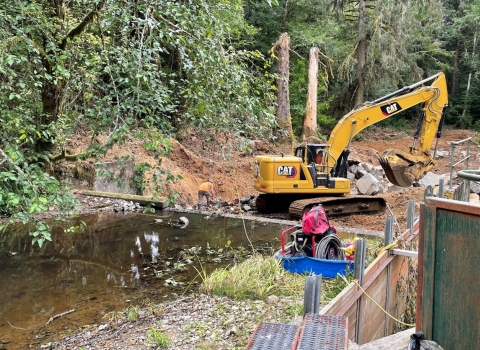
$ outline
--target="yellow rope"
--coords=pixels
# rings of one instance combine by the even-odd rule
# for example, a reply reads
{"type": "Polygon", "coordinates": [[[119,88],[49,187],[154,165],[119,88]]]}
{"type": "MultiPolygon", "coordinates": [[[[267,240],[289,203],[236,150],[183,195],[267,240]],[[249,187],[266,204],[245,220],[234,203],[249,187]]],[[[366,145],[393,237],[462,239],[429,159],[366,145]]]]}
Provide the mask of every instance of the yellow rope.
{"type": "Polygon", "coordinates": [[[414,324],[408,324],[401,321],[396,318],[390,314],[381,306],[371,297],[369,296],[359,283],[355,280],[353,280],[367,297],[377,305],[384,313],[397,322],[398,322],[403,325],[410,327],[414,327],[416,325],[414,324]]]}
{"type": "Polygon", "coordinates": [[[397,242],[394,242],[382,248],[378,251],[378,254],[380,254],[384,251],[394,248],[398,247],[397,246],[397,242]]]}

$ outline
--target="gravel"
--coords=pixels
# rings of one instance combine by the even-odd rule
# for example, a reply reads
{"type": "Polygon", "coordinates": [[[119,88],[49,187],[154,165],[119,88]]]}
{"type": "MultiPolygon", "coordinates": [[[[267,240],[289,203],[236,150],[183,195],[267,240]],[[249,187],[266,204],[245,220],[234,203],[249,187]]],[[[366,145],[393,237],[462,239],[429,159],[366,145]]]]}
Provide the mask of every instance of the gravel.
{"type": "Polygon", "coordinates": [[[301,324],[301,315],[291,315],[295,302],[292,298],[280,298],[272,295],[264,301],[236,300],[226,297],[209,296],[202,294],[195,294],[177,300],[147,307],[138,311],[135,320],[122,316],[109,315],[102,324],[94,325],[73,336],[66,337],[59,341],[42,345],[40,349],[113,349],[119,350],[126,349],[175,349],[180,350],[205,349],[228,350],[245,348],[251,335],[258,323],[262,322],[275,323],[288,323],[301,324]],[[155,343],[154,335],[167,335],[169,346],[162,346],[159,341],[155,343]]]}

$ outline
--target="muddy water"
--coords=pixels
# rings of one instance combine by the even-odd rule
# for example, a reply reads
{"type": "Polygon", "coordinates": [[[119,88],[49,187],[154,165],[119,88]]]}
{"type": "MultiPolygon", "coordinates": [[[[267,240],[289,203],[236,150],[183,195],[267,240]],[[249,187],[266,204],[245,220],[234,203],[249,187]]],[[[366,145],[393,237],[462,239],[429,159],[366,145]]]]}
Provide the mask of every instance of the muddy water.
{"type": "Polygon", "coordinates": [[[107,323],[106,319],[132,305],[139,305],[146,300],[160,301],[173,299],[184,292],[198,274],[194,267],[208,271],[220,266],[224,266],[240,255],[241,250],[244,255],[251,251],[250,243],[256,248],[267,249],[278,248],[279,233],[288,226],[220,217],[212,218],[194,214],[127,214],[99,213],[63,221],[53,221],[49,223],[52,230],[52,242],[48,242],[41,248],[31,245],[30,238],[23,228],[16,227],[0,237],[0,349],[14,349],[37,348],[41,345],[67,335],[86,325],[107,323]],[[188,217],[189,225],[181,229],[177,223],[180,216],[188,217]],[[72,232],[71,227],[81,227],[72,232]]]}

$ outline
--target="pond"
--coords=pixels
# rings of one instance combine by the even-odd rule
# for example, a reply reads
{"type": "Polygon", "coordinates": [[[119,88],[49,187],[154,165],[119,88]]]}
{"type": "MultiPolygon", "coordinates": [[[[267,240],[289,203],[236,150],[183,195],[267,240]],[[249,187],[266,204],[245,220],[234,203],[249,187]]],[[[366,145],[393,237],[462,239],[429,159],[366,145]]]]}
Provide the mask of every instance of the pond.
{"type": "Polygon", "coordinates": [[[22,227],[14,227],[0,238],[0,349],[18,349],[25,349],[30,344],[42,344],[75,331],[86,325],[106,323],[104,316],[111,312],[118,312],[132,305],[140,305],[147,300],[158,302],[176,298],[188,289],[193,290],[198,284],[198,271],[209,272],[218,267],[230,265],[237,258],[243,258],[252,252],[252,248],[270,254],[279,247],[280,232],[290,226],[272,223],[223,217],[211,217],[199,214],[165,213],[146,214],[134,213],[120,214],[100,212],[66,220],[49,222],[52,234],[52,242],[48,242],[41,248],[31,245],[31,238],[22,227]],[[181,228],[180,217],[187,217],[189,223],[185,228],[181,228]]]}

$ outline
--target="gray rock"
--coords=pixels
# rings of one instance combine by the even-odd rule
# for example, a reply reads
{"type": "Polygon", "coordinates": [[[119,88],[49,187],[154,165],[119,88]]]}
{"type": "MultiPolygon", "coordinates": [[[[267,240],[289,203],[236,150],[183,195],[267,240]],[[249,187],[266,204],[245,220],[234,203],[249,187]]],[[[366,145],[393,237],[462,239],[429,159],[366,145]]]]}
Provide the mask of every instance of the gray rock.
{"type": "Polygon", "coordinates": [[[439,150],[438,152],[437,150],[436,157],[437,159],[440,158],[448,157],[450,154],[450,152],[445,150],[439,150]]]}
{"type": "Polygon", "coordinates": [[[248,204],[251,199],[251,197],[249,196],[243,196],[245,197],[240,197],[239,200],[241,204],[248,204]]]}
{"type": "Polygon", "coordinates": [[[372,169],[373,169],[373,165],[369,163],[363,162],[362,162],[358,165],[361,167],[369,173],[371,173],[372,169]]]}
{"type": "Polygon", "coordinates": [[[367,173],[360,179],[356,181],[356,188],[357,186],[358,193],[366,195],[374,195],[378,193],[382,190],[383,192],[383,187],[381,190],[381,186],[378,180],[372,175],[368,173],[367,173]]]}
{"type": "Polygon", "coordinates": [[[385,178],[385,173],[382,167],[380,166],[374,166],[370,172],[373,176],[379,180],[381,180],[385,178]]]}
{"type": "Polygon", "coordinates": [[[271,304],[277,303],[279,301],[279,297],[275,295],[271,295],[267,297],[267,302],[271,304]]]}
{"type": "Polygon", "coordinates": [[[355,174],[358,170],[358,165],[354,165],[356,164],[349,166],[348,168],[348,172],[355,174]]]}
{"type": "Polygon", "coordinates": [[[403,189],[403,187],[397,186],[392,184],[388,184],[387,187],[387,192],[394,192],[399,191],[403,189]]]}
{"type": "Polygon", "coordinates": [[[356,173],[355,174],[355,178],[357,179],[361,179],[364,175],[368,173],[366,170],[358,168],[356,173]]]}
{"type": "Polygon", "coordinates": [[[470,184],[470,191],[471,193],[475,193],[480,194],[480,183],[473,181],[471,181],[470,184]]]}
{"type": "Polygon", "coordinates": [[[431,186],[433,187],[438,186],[441,176],[435,174],[431,172],[427,172],[427,174],[421,179],[418,182],[422,188],[423,187],[431,186]]]}

